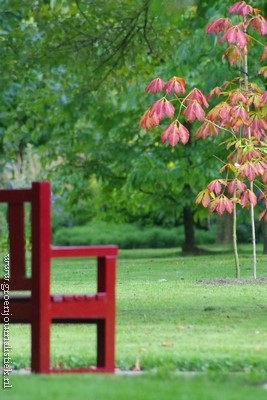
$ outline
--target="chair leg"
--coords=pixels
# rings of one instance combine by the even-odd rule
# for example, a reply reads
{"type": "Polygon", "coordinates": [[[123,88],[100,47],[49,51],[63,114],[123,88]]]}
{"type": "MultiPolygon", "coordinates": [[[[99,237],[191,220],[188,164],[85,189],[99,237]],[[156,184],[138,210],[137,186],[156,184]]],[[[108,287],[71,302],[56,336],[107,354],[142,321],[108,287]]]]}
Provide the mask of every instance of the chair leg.
{"type": "Polygon", "coordinates": [[[37,373],[49,373],[50,369],[50,323],[48,320],[44,321],[43,319],[41,324],[40,318],[37,317],[32,323],[31,328],[31,353],[32,357],[31,362],[31,366],[32,372],[37,373]]]}
{"type": "Polygon", "coordinates": [[[50,326],[51,322],[50,297],[50,245],[51,241],[50,222],[50,186],[48,182],[40,183],[35,182],[32,186],[33,190],[32,197],[32,244],[32,295],[31,299],[32,307],[32,314],[31,318],[32,330],[32,371],[40,373],[48,373],[50,369],[50,326]]]}
{"type": "Polygon", "coordinates": [[[114,320],[111,318],[106,318],[108,319],[98,321],[97,326],[97,367],[104,368],[106,372],[114,372],[115,366],[115,343],[114,320]]]}

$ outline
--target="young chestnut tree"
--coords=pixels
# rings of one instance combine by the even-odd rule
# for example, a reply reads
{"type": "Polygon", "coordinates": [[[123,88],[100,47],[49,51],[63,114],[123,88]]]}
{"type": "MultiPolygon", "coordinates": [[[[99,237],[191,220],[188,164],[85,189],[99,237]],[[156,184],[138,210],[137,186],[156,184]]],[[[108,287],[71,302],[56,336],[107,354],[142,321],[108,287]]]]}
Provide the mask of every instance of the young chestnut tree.
{"type": "MultiPolygon", "coordinates": [[[[155,126],[162,125],[167,118],[171,120],[169,124],[165,125],[161,134],[161,141],[175,146],[180,142],[185,145],[189,141],[190,133],[187,126],[197,120],[201,123],[194,135],[198,140],[219,135],[228,155],[225,160],[221,160],[220,176],[210,182],[197,196],[196,203],[201,204],[220,215],[225,212],[233,213],[233,238],[236,273],[236,277],[240,278],[240,268],[238,252],[236,231],[237,227],[237,206],[249,209],[251,214],[251,221],[253,252],[253,275],[256,279],[256,247],[254,207],[259,203],[263,204],[263,209],[258,217],[267,224],[267,91],[251,80],[249,76],[249,66],[250,46],[262,46],[262,54],[259,61],[264,62],[267,58],[267,48],[259,38],[267,34],[267,22],[260,13],[259,9],[255,8],[243,1],[238,1],[229,8],[230,17],[214,19],[206,28],[206,34],[214,34],[219,37],[218,42],[227,44],[223,56],[231,66],[237,65],[239,74],[230,81],[225,82],[214,88],[206,97],[198,87],[187,92],[185,79],[176,75],[166,82],[159,77],[155,78],[146,86],[145,91],[156,94],[162,92],[163,96],[154,102],[142,116],[139,125],[148,131],[155,126]],[[209,102],[213,97],[217,98],[217,104],[210,109],[209,102]]],[[[258,73],[267,78],[267,66],[262,66],[258,73]]]]}

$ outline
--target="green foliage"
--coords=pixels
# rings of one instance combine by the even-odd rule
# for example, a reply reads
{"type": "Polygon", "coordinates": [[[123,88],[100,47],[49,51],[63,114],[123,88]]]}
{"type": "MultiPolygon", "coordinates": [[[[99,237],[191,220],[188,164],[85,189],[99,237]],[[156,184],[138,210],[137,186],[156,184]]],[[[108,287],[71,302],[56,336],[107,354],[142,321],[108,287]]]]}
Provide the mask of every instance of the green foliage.
{"type": "MultiPolygon", "coordinates": [[[[124,249],[139,248],[164,248],[179,247],[183,244],[184,238],[182,226],[177,228],[149,227],[139,227],[133,224],[112,224],[104,222],[91,222],[87,225],[83,226],[66,227],[57,229],[54,233],[53,238],[53,244],[58,245],[79,245],[102,244],[118,244],[120,248],[124,249]]],[[[214,230],[209,231],[197,230],[196,240],[198,244],[209,244],[215,242],[215,235],[214,230]]]]}
{"type": "Polygon", "coordinates": [[[53,243],[57,245],[75,245],[98,244],[108,244],[112,243],[117,244],[122,248],[138,248],[161,247],[174,247],[181,244],[182,235],[177,235],[177,229],[150,228],[142,229],[130,224],[114,225],[103,222],[89,223],[89,225],[69,228],[62,228],[57,230],[53,236],[53,243]]]}
{"type": "MultiPolygon", "coordinates": [[[[220,56],[212,41],[203,47],[204,25],[222,8],[226,9],[229,2],[197,1],[171,1],[121,0],[114,2],[95,0],[88,2],[65,0],[58,1],[2,0],[0,18],[3,29],[0,34],[1,67],[0,84],[0,171],[6,171],[8,161],[14,170],[24,162],[28,144],[32,145],[39,158],[42,171],[40,179],[51,179],[55,199],[54,226],[86,223],[92,218],[103,218],[104,213],[115,222],[145,221],[169,226],[182,223],[182,209],[185,201],[191,205],[196,221],[207,216],[200,211],[196,211],[194,203],[195,194],[209,178],[218,164],[215,160],[206,157],[204,169],[202,155],[207,155],[207,146],[214,146],[207,141],[205,146],[200,142],[185,150],[177,150],[170,154],[169,149],[163,146],[155,146],[153,138],[148,135],[143,139],[137,124],[146,100],[139,97],[148,79],[158,74],[166,76],[182,74],[192,82],[204,84],[207,90],[214,85],[217,75],[208,73],[208,66],[215,68],[219,64],[220,56]],[[170,179],[163,172],[167,165],[172,165],[170,179]],[[189,183],[192,190],[184,196],[184,183],[189,183]],[[97,182],[98,194],[92,189],[92,180],[97,182]]],[[[226,80],[229,72],[225,64],[221,73],[226,80]]],[[[1,184],[6,184],[10,178],[6,178],[1,184]]]]}

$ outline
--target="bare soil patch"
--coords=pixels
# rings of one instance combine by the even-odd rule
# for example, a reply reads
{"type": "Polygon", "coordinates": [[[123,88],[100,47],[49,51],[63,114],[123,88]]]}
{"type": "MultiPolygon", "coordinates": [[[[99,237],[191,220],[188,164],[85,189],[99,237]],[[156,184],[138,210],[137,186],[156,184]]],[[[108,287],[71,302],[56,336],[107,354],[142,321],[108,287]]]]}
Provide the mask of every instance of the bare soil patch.
{"type": "Polygon", "coordinates": [[[223,278],[209,279],[205,279],[197,280],[196,283],[202,285],[253,285],[266,285],[267,283],[267,277],[265,278],[256,278],[258,279],[250,278],[239,279],[233,278],[223,278]]]}

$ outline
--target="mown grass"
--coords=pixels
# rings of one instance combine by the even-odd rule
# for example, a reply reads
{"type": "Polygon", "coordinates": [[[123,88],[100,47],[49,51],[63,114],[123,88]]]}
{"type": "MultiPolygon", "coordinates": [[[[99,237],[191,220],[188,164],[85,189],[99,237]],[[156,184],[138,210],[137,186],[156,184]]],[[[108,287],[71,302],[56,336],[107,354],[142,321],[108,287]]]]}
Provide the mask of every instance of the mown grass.
{"type": "Polygon", "coordinates": [[[3,399],[8,400],[45,400],[49,399],[58,400],[82,399],[97,400],[170,400],[176,399],[183,400],[249,400],[253,399],[262,400],[266,400],[266,391],[263,386],[262,377],[249,375],[210,374],[188,375],[179,375],[163,371],[157,373],[149,373],[137,376],[99,375],[81,375],[21,376],[12,375],[12,388],[3,392],[3,399]]]}
{"type": "MultiPolygon", "coordinates": [[[[253,395],[260,399],[267,395],[260,383],[267,380],[267,323],[266,284],[250,282],[244,284],[236,283],[234,279],[223,285],[216,280],[234,277],[233,256],[227,249],[213,248],[213,255],[182,257],[177,249],[121,251],[118,263],[117,288],[116,365],[121,370],[126,371],[139,365],[146,374],[136,377],[76,376],[44,377],[11,375],[17,390],[10,390],[7,398],[16,399],[16,393],[20,393],[20,399],[33,399],[37,389],[54,399],[72,398],[75,389],[79,396],[92,393],[92,398],[114,399],[133,398],[133,392],[137,399],[171,398],[192,399],[251,399],[253,395]],[[192,371],[198,375],[183,376],[177,375],[177,371],[192,371]],[[26,397],[26,388],[21,387],[27,382],[33,393],[32,397],[26,397]],[[105,391],[105,384],[110,388],[105,391]],[[60,393],[59,386],[64,389],[60,393]]],[[[95,331],[92,326],[80,325],[54,325],[52,331],[52,364],[70,366],[90,365],[95,363],[95,331]]],[[[95,268],[89,268],[96,263],[92,260],[54,260],[52,271],[52,292],[57,293],[80,293],[95,289],[95,268]]],[[[10,328],[13,362],[15,367],[29,367],[29,326],[15,325],[10,328]]],[[[241,249],[241,270],[243,280],[251,277],[251,260],[250,251],[246,246],[241,249]]],[[[258,278],[267,278],[266,256],[258,254],[258,278]]]]}

